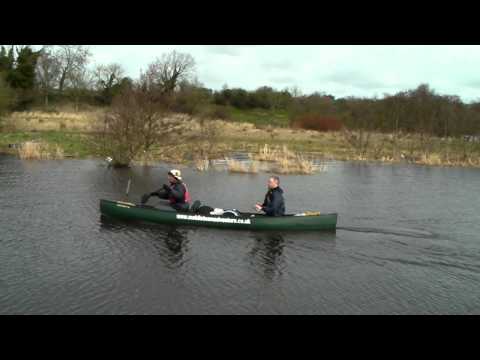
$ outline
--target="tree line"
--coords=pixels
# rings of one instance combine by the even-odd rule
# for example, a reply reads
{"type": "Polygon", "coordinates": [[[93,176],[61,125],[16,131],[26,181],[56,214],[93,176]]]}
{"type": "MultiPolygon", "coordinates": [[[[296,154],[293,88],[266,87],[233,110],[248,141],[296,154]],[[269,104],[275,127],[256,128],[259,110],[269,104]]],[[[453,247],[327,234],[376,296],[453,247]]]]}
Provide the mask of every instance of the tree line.
{"type": "Polygon", "coordinates": [[[77,108],[81,104],[103,105],[110,104],[114,96],[120,93],[122,89],[132,81],[124,75],[124,70],[120,64],[114,63],[103,65],[98,65],[91,69],[92,55],[87,47],[80,45],[66,45],[44,46],[38,51],[29,46],[20,46],[12,45],[8,47],[2,46],[0,50],[0,91],[9,110],[27,110],[33,106],[42,104],[46,109],[52,104],[67,102],[74,103],[77,108]]]}
{"type": "Polygon", "coordinates": [[[385,94],[379,98],[363,98],[353,97],[337,98],[325,93],[302,94],[298,88],[287,88],[279,90],[266,86],[251,91],[226,86],[216,91],[205,87],[197,80],[195,60],[191,55],[174,51],[158,57],[143,70],[137,80],[129,78],[121,64],[113,63],[92,66],[92,55],[87,47],[79,45],[65,45],[45,46],[38,51],[29,46],[12,46],[0,47],[0,112],[7,110],[26,110],[34,106],[42,106],[47,109],[63,102],[72,102],[77,110],[83,104],[112,107],[116,98],[122,98],[133,89],[158,95],[153,98],[168,99],[168,111],[228,119],[228,108],[236,108],[241,110],[262,109],[274,112],[281,111],[288,114],[291,126],[323,131],[345,128],[353,130],[378,131],[393,133],[414,133],[444,137],[480,134],[480,102],[464,103],[457,95],[440,95],[427,84],[421,84],[417,88],[392,94],[385,94]]]}

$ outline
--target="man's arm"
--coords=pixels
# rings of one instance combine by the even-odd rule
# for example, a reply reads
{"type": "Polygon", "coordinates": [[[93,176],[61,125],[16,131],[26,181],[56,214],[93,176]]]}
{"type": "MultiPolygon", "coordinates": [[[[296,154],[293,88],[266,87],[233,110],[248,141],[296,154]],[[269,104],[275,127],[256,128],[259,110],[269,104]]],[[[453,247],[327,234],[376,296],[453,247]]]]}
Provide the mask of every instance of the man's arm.
{"type": "Polygon", "coordinates": [[[169,194],[165,189],[164,187],[161,188],[151,193],[150,192],[150,196],[156,196],[161,199],[167,199],[169,198],[169,194]]]}
{"type": "Polygon", "coordinates": [[[161,199],[168,199],[168,193],[163,189],[165,188],[161,188],[153,192],[144,194],[141,198],[141,204],[143,205],[147,203],[150,197],[155,196],[160,198],[161,199]]]}
{"type": "Polygon", "coordinates": [[[262,204],[258,203],[256,203],[255,207],[257,211],[258,211],[262,210],[263,212],[263,209],[266,205],[267,203],[268,191],[266,195],[265,194],[264,202],[262,204]]]}
{"type": "Polygon", "coordinates": [[[267,206],[267,204],[268,192],[267,192],[264,198],[264,201],[262,205],[262,210],[263,208],[263,207],[267,206]]]}

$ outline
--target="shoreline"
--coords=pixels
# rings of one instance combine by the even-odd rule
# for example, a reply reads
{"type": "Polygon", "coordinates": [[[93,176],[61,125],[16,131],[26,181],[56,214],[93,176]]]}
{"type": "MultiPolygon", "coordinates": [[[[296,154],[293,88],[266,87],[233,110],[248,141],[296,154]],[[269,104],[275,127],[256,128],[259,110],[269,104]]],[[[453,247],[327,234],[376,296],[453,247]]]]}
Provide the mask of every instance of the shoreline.
{"type": "MultiPolygon", "coordinates": [[[[453,168],[476,169],[480,169],[480,165],[474,164],[475,165],[460,163],[447,163],[433,164],[422,162],[413,162],[404,160],[388,161],[384,161],[376,159],[361,159],[335,158],[326,158],[319,156],[315,158],[316,153],[308,153],[313,159],[328,162],[335,162],[355,164],[368,165],[396,166],[401,165],[411,165],[434,168],[453,168]]],[[[141,166],[155,166],[163,164],[180,165],[195,168],[195,164],[193,160],[175,161],[170,161],[167,159],[155,159],[149,161],[146,163],[141,163],[141,161],[134,161],[131,165],[132,167],[141,166]]],[[[53,161],[64,160],[92,160],[105,161],[104,157],[92,155],[78,157],[73,155],[65,154],[63,159],[33,159],[33,161],[42,161],[49,160],[53,161]]],[[[0,147],[0,156],[10,156],[19,158],[17,150],[0,147]]],[[[209,161],[224,160],[222,159],[210,159],[209,161]]],[[[234,150],[232,152],[241,152],[245,152],[241,150],[234,150]]],[[[256,161],[251,159],[249,160],[256,161]]]]}
{"type": "MultiPolygon", "coordinates": [[[[418,134],[401,134],[369,133],[368,147],[362,149],[354,146],[343,132],[318,132],[310,130],[294,129],[268,126],[258,127],[251,123],[216,120],[207,121],[216,128],[217,134],[212,138],[197,139],[201,129],[197,119],[187,120],[185,128],[181,130],[186,140],[172,147],[158,146],[137,162],[166,162],[184,164],[197,160],[216,159],[224,157],[234,152],[244,152],[252,155],[252,159],[265,149],[279,153],[288,148],[287,152],[293,152],[305,158],[312,158],[322,161],[341,161],[361,163],[392,164],[411,164],[440,167],[480,168],[480,142],[468,142],[458,138],[442,138],[428,137],[427,141],[418,134]],[[198,158],[199,149],[207,144],[211,150],[198,158]]],[[[3,132],[0,132],[0,153],[13,155],[17,154],[17,149],[9,148],[9,144],[19,144],[29,141],[40,141],[50,145],[58,146],[62,149],[65,158],[79,159],[104,157],[92,148],[92,140],[96,122],[102,114],[99,110],[90,112],[53,114],[38,112],[14,113],[5,119],[3,132]]]]}
{"type": "MultiPolygon", "coordinates": [[[[421,166],[450,168],[454,167],[461,168],[480,168],[480,163],[453,161],[445,162],[439,161],[433,162],[418,160],[409,160],[401,159],[397,160],[391,159],[377,159],[373,157],[362,157],[346,155],[346,156],[325,155],[325,153],[316,151],[307,151],[297,150],[298,155],[321,161],[331,161],[364,164],[387,165],[417,165],[421,166]]],[[[19,134],[24,141],[44,141],[41,135],[39,137],[37,132],[32,132],[36,136],[26,137],[23,131],[22,133],[0,133],[0,155],[5,155],[18,156],[18,150],[15,148],[9,148],[7,144],[3,141],[5,136],[9,136],[13,135],[16,138],[19,134]]],[[[172,163],[194,166],[195,160],[153,156],[145,161],[141,159],[134,161],[133,165],[138,165],[147,166],[159,163],[172,163]]],[[[222,142],[216,144],[225,147],[224,154],[234,153],[246,153],[254,156],[259,153],[251,150],[257,144],[245,142],[247,146],[231,147],[222,142]]],[[[67,159],[71,159],[80,160],[85,159],[96,160],[104,160],[102,156],[91,152],[84,153],[65,153],[63,157],[67,159]]],[[[56,142],[51,142],[47,141],[48,144],[59,144],[56,142]]],[[[217,160],[221,158],[212,158],[211,160],[217,160]]],[[[17,145],[20,143],[13,143],[12,144],[17,145]]],[[[256,160],[252,157],[251,160],[256,160]]]]}

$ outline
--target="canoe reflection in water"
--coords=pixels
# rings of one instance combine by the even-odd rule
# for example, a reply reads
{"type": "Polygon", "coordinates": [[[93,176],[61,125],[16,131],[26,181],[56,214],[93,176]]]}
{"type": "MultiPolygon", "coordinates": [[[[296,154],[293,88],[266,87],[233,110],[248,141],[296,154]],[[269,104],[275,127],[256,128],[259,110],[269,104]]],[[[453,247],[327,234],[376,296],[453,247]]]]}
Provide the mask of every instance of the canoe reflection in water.
{"type": "MultiPolygon", "coordinates": [[[[219,244],[226,251],[232,251],[232,248],[247,246],[243,254],[243,264],[257,276],[268,281],[275,281],[280,279],[285,273],[291,261],[299,257],[308,259],[311,253],[335,253],[335,245],[336,233],[322,232],[302,232],[300,238],[297,234],[275,231],[238,233],[231,230],[212,230],[204,229],[200,230],[189,227],[179,227],[172,225],[153,224],[122,220],[101,216],[101,228],[119,233],[113,237],[116,241],[112,245],[115,250],[119,249],[128,253],[149,252],[156,252],[165,267],[171,269],[179,269],[194,258],[208,259],[212,252],[217,253],[219,244]],[[190,246],[195,243],[195,255],[190,246]],[[202,254],[204,250],[209,254],[202,254]],[[206,243],[204,239],[210,239],[206,243]]],[[[296,262],[296,266],[304,260],[296,262]]]]}
{"type": "MultiPolygon", "coordinates": [[[[177,227],[173,226],[135,222],[121,221],[101,215],[100,220],[101,229],[124,233],[127,237],[132,236],[150,241],[150,245],[156,250],[167,267],[173,268],[181,267],[185,260],[185,255],[188,251],[188,239],[186,230],[179,230],[177,227]]],[[[131,247],[135,245],[130,240],[131,247]]],[[[125,241],[128,242],[127,238],[125,241]]]]}
{"type": "Polygon", "coordinates": [[[256,233],[252,234],[254,241],[252,249],[249,251],[250,259],[253,265],[261,270],[265,278],[269,280],[274,280],[277,275],[280,276],[285,266],[284,254],[285,240],[281,233],[273,233],[267,232],[269,233],[256,233]]]}
{"type": "Polygon", "coordinates": [[[158,250],[161,258],[167,260],[166,266],[176,268],[182,266],[185,260],[185,255],[188,250],[188,239],[186,235],[180,231],[173,227],[171,227],[161,232],[157,238],[158,240],[154,245],[158,250]]]}

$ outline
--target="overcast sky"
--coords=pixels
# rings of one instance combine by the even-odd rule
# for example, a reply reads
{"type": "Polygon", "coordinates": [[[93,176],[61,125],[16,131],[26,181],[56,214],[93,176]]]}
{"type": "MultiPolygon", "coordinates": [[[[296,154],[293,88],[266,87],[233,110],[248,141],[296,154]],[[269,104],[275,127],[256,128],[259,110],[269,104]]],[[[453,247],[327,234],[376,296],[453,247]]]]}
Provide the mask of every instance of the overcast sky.
{"type": "Polygon", "coordinates": [[[439,93],[457,95],[467,102],[480,99],[480,46],[468,46],[460,45],[438,46],[407,45],[403,46],[368,45],[337,45],[201,45],[96,45],[90,47],[96,63],[120,62],[131,77],[137,77],[141,69],[157,57],[174,49],[178,51],[189,53],[195,58],[198,80],[208,88],[219,89],[226,83],[230,88],[239,87],[250,90],[265,85],[280,89],[287,87],[298,86],[305,94],[317,91],[329,93],[337,97],[351,96],[382,96],[385,92],[390,93],[413,88],[422,83],[427,83],[439,93]]]}

